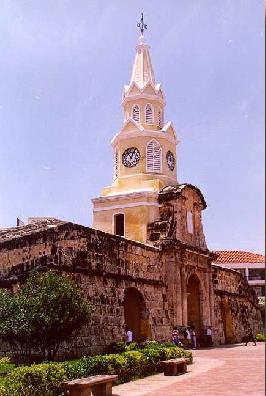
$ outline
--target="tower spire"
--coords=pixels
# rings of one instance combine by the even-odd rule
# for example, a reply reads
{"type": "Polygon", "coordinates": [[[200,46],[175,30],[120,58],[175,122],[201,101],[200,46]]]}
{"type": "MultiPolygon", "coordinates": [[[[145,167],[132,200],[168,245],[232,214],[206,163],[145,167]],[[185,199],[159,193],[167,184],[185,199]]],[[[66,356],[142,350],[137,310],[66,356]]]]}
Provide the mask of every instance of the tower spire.
{"type": "Polygon", "coordinates": [[[155,86],[155,80],[154,73],[149,52],[149,45],[145,41],[144,36],[144,32],[148,25],[144,23],[143,12],[141,15],[141,19],[137,26],[140,30],[141,35],[140,35],[138,43],[136,47],[136,53],[135,60],[132,72],[130,84],[134,82],[141,88],[149,82],[155,86]]]}

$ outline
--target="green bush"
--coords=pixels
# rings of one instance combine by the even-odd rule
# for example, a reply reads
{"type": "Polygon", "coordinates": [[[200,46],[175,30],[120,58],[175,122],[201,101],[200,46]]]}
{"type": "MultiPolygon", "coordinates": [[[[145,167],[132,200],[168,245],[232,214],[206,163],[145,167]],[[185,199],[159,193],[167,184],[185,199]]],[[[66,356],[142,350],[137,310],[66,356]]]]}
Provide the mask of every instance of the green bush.
{"type": "Polygon", "coordinates": [[[62,392],[61,384],[67,379],[64,369],[61,364],[55,363],[45,363],[43,364],[29,366],[22,366],[15,369],[5,377],[0,395],[3,396],[59,396],[62,392]]]}
{"type": "Polygon", "coordinates": [[[258,333],[256,336],[256,341],[259,342],[265,342],[265,334],[258,333]]]}
{"type": "Polygon", "coordinates": [[[141,351],[144,356],[145,356],[146,360],[146,373],[149,374],[153,373],[158,372],[160,364],[161,356],[161,352],[159,349],[147,348],[146,348],[141,351]]]}
{"type": "Polygon", "coordinates": [[[127,345],[126,344],[125,351],[130,351],[138,349],[138,344],[135,342],[133,342],[131,343],[127,345]]]}
{"type": "Polygon", "coordinates": [[[107,353],[114,354],[118,354],[122,353],[126,351],[127,344],[125,342],[121,341],[117,342],[114,342],[110,344],[107,350],[107,353]]]}
{"type": "Polygon", "coordinates": [[[85,377],[89,371],[89,358],[84,357],[82,358],[77,360],[67,361],[62,363],[63,366],[67,377],[70,380],[85,377]]]}
{"type": "Polygon", "coordinates": [[[138,378],[144,376],[146,372],[147,374],[148,362],[146,357],[142,352],[138,351],[127,351],[122,354],[123,356],[126,360],[126,369],[123,374],[123,378],[120,378],[120,382],[125,382],[129,381],[134,378],[138,378]]]}
{"type": "Polygon", "coordinates": [[[118,341],[120,342],[115,342],[110,344],[107,350],[107,353],[110,354],[120,354],[124,352],[132,350],[136,350],[137,347],[137,343],[133,342],[129,344],[126,343],[122,341],[118,341]]]}
{"type": "Polygon", "coordinates": [[[73,379],[82,377],[87,376],[101,374],[116,374],[123,379],[124,373],[127,369],[127,361],[123,354],[110,354],[108,355],[99,355],[88,357],[84,357],[78,360],[66,362],[62,363],[66,373],[66,374],[69,379],[73,379]]]}
{"type": "MultiPolygon", "coordinates": [[[[120,354],[99,355],[84,357],[80,359],[61,363],[46,363],[29,366],[22,366],[14,369],[5,376],[0,383],[0,396],[58,396],[62,393],[61,385],[63,381],[94,375],[105,374],[114,374],[118,375],[118,379],[117,383],[121,383],[162,371],[160,361],[180,357],[188,357],[192,362],[192,353],[171,344],[162,344],[155,342],[149,342],[142,346],[142,349],[130,350],[130,348],[137,348],[136,344],[133,343],[126,347],[126,351],[120,354]]],[[[8,359],[3,359],[3,365],[9,365],[8,359]]]]}
{"type": "MultiPolygon", "coordinates": [[[[162,344],[156,341],[146,341],[141,345],[141,349],[160,349],[166,344],[162,344]]],[[[172,345],[174,345],[173,343],[172,345]]]]}
{"type": "Polygon", "coordinates": [[[90,374],[94,375],[101,374],[117,374],[120,378],[123,374],[123,371],[127,368],[127,363],[126,358],[121,355],[117,354],[111,354],[109,355],[99,355],[91,358],[92,362],[91,370],[90,374]]]}
{"type": "Polygon", "coordinates": [[[9,357],[4,357],[0,359],[0,377],[2,377],[6,375],[10,372],[15,368],[15,366],[13,363],[12,365],[9,357]]]}

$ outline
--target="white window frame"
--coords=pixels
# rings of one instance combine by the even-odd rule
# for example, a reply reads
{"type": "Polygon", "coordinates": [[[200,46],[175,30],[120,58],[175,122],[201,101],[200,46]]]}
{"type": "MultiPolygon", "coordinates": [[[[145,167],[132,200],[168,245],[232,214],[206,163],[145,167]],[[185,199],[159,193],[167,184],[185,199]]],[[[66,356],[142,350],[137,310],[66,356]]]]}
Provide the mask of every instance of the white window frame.
{"type": "Polygon", "coordinates": [[[138,104],[134,104],[132,107],[132,114],[131,112],[132,116],[132,119],[137,122],[140,122],[140,106],[138,104]],[[138,119],[135,119],[134,116],[134,109],[137,108],[138,108],[138,119]]]}
{"type": "Polygon", "coordinates": [[[160,144],[156,139],[152,139],[147,143],[146,148],[146,170],[147,172],[158,173],[162,173],[162,148],[160,144]],[[158,149],[159,153],[155,153],[155,149],[158,149]],[[149,146],[154,145],[151,147],[149,146]]]}
{"type": "Polygon", "coordinates": [[[153,124],[154,122],[154,111],[153,106],[149,103],[147,103],[145,107],[145,123],[149,124],[153,124]],[[151,110],[151,118],[152,119],[148,120],[147,113],[147,107],[149,106],[151,110]]]}

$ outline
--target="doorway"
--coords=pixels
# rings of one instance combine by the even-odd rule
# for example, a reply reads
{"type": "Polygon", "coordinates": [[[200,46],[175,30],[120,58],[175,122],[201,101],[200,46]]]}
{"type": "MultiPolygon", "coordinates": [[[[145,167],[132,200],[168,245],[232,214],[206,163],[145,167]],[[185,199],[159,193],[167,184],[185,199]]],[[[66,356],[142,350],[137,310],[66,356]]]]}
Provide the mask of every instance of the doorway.
{"type": "Polygon", "coordinates": [[[227,344],[231,344],[235,342],[235,336],[233,326],[233,322],[231,308],[228,299],[224,296],[221,301],[221,307],[223,326],[225,339],[225,343],[227,344]]]}
{"type": "Polygon", "coordinates": [[[200,282],[198,278],[195,274],[194,274],[189,277],[187,285],[187,317],[188,325],[193,326],[195,327],[196,335],[199,337],[203,336],[202,335],[202,328],[200,300],[200,282]]]}
{"type": "Polygon", "coordinates": [[[142,341],[146,339],[150,338],[150,327],[149,323],[148,312],[147,312],[142,294],[135,288],[129,288],[125,290],[124,305],[124,311],[125,325],[131,329],[133,333],[133,341],[142,341]]]}

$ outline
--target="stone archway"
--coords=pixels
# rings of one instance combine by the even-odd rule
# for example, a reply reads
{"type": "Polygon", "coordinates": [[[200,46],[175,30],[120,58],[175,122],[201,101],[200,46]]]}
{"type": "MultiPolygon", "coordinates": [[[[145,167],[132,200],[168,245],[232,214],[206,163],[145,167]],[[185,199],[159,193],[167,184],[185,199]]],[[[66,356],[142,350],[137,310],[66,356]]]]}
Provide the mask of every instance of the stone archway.
{"type": "Polygon", "coordinates": [[[235,336],[233,326],[233,322],[231,308],[228,299],[224,296],[221,301],[221,309],[223,325],[225,340],[225,344],[230,344],[235,342],[235,336]]]}
{"type": "Polygon", "coordinates": [[[198,277],[194,274],[192,274],[189,278],[187,284],[187,319],[188,325],[194,326],[197,336],[200,337],[202,336],[202,320],[201,316],[200,295],[200,282],[198,277]]]}
{"type": "Polygon", "coordinates": [[[141,293],[135,288],[129,288],[125,290],[124,303],[124,314],[125,322],[126,326],[130,327],[133,332],[133,336],[135,341],[141,341],[150,338],[150,333],[151,333],[148,316],[149,316],[145,305],[144,299],[141,293]]]}

